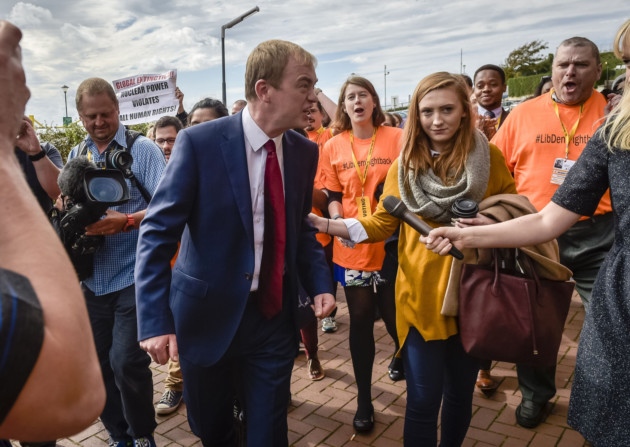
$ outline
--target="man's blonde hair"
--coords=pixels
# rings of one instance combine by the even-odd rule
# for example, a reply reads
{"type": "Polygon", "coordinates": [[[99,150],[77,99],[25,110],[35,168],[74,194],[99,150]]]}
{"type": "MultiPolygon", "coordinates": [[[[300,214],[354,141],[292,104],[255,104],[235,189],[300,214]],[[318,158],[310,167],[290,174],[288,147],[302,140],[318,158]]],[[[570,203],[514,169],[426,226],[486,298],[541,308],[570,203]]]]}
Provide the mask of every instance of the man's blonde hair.
{"type": "Polygon", "coordinates": [[[76,105],[77,111],[81,112],[81,106],[83,98],[86,95],[92,96],[104,93],[118,106],[118,100],[111,84],[107,81],[101,78],[93,77],[95,78],[88,78],[82,82],[77,89],[76,96],[76,105]]]}

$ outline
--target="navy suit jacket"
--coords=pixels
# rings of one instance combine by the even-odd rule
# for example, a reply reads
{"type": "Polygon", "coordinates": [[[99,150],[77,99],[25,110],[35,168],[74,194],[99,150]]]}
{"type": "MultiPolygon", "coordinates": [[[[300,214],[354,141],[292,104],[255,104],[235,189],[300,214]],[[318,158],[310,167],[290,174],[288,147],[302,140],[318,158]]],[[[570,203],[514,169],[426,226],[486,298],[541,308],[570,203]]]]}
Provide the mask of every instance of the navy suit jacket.
{"type": "MultiPolygon", "coordinates": [[[[191,127],[180,132],[166,170],[141,224],[136,267],[136,285],[139,339],[176,333],[180,355],[190,362],[203,366],[213,365],[224,355],[238,328],[246,306],[254,272],[254,245],[252,205],[241,113],[191,127]],[[181,245],[175,265],[171,272],[170,262],[181,238],[181,245]]],[[[284,303],[290,303],[294,319],[298,309],[298,278],[310,296],[332,292],[330,275],[321,246],[315,239],[316,230],[310,225],[307,216],[311,209],[313,181],[317,166],[318,146],[292,130],[283,135],[284,176],[287,237],[285,271],[284,303]]]]}

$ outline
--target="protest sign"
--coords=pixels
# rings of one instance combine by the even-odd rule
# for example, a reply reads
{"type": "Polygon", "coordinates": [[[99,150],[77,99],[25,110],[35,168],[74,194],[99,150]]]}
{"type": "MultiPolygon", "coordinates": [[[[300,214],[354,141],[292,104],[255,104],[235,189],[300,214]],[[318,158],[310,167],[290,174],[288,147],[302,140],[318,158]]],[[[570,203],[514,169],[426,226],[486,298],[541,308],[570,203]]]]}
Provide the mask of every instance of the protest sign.
{"type": "Polygon", "coordinates": [[[119,102],[120,122],[125,125],[137,124],[155,121],[161,117],[167,115],[173,116],[177,114],[178,102],[175,93],[177,74],[178,70],[174,69],[160,74],[140,74],[116,80],[112,82],[117,97],[119,102]]]}

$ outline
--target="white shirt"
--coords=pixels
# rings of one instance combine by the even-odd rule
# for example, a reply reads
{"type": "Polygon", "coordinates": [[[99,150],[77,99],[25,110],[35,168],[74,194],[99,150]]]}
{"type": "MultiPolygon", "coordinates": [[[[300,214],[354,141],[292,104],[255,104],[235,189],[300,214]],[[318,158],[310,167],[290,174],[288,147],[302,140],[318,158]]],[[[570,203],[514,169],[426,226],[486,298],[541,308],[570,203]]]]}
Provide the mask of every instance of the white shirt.
{"type": "MultiPolygon", "coordinates": [[[[254,291],[258,289],[260,269],[263,248],[264,226],[264,176],[267,154],[263,147],[266,142],[271,139],[256,123],[249,112],[248,105],[242,111],[242,121],[245,140],[245,146],[252,206],[254,238],[255,258],[254,274],[250,291],[254,291]]],[[[282,141],[283,133],[277,137],[272,139],[276,146],[276,151],[284,185],[284,174],[282,141]]]]}

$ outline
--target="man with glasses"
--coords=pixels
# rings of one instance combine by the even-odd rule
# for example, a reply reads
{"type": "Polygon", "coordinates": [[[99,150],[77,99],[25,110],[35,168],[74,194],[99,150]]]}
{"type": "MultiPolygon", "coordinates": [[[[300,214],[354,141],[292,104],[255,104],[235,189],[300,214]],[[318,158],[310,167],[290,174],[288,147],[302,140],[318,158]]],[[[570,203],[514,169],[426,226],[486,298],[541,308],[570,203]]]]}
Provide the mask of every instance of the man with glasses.
{"type": "Polygon", "coordinates": [[[163,151],[166,160],[168,163],[177,134],[183,127],[179,119],[172,116],[164,116],[159,119],[154,126],[155,136],[155,142],[163,151]]]}

